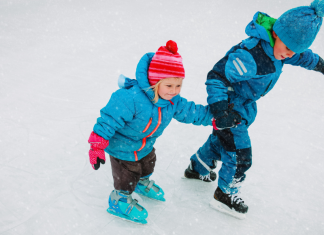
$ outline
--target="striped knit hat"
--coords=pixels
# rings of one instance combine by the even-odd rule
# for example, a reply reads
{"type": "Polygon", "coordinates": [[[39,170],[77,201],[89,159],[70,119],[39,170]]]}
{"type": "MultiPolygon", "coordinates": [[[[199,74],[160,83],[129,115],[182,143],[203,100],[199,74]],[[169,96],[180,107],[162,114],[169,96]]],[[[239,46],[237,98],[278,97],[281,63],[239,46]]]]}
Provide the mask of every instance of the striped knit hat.
{"type": "Polygon", "coordinates": [[[185,73],[182,62],[182,58],[179,53],[177,53],[178,50],[176,42],[169,40],[166,44],[166,46],[161,46],[158,50],[153,57],[149,67],[148,73],[148,77],[149,83],[152,87],[154,85],[162,79],[173,77],[178,77],[183,78],[185,77],[185,73]]]}

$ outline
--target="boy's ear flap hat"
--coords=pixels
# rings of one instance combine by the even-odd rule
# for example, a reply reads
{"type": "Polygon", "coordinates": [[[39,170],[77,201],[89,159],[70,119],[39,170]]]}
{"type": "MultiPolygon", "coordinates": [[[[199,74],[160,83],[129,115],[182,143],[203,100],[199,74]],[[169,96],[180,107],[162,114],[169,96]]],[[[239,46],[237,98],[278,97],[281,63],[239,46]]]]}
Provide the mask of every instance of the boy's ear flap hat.
{"type": "Polygon", "coordinates": [[[291,50],[296,53],[300,53],[303,52],[309,48],[315,39],[315,38],[321,27],[324,15],[324,0],[314,0],[310,6],[304,6],[291,9],[281,15],[275,23],[273,29],[283,43],[291,50]]]}
{"type": "Polygon", "coordinates": [[[185,78],[185,73],[182,61],[182,58],[178,52],[178,48],[176,42],[169,40],[166,44],[166,46],[161,46],[158,50],[153,57],[149,67],[148,73],[148,77],[149,83],[152,87],[154,85],[162,79],[172,77],[176,77],[185,78]]]}

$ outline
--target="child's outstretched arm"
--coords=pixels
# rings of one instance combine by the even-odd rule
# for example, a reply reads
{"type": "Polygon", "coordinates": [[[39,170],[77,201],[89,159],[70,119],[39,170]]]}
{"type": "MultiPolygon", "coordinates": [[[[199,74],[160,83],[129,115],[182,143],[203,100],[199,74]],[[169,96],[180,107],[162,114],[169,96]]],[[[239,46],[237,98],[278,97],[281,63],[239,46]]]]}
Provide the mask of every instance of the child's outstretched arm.
{"type": "Polygon", "coordinates": [[[100,111],[101,115],[98,119],[89,138],[88,142],[90,143],[91,147],[89,151],[89,159],[92,166],[95,170],[99,169],[100,163],[105,165],[105,155],[104,150],[109,144],[109,140],[115,133],[119,129],[124,127],[126,122],[132,120],[135,112],[134,103],[130,102],[131,98],[123,88],[114,93],[111,97],[107,105],[100,111]]]}
{"type": "Polygon", "coordinates": [[[212,125],[212,121],[213,115],[211,114],[209,106],[197,105],[193,102],[188,102],[187,99],[183,98],[179,96],[179,100],[175,103],[176,107],[176,111],[174,114],[173,118],[180,122],[189,124],[190,123],[194,124],[195,125],[202,125],[206,126],[208,125],[212,125]]]}
{"type": "Polygon", "coordinates": [[[309,70],[313,70],[318,71],[324,73],[324,67],[323,69],[324,63],[324,62],[322,58],[318,55],[317,54],[312,52],[312,50],[308,49],[305,52],[301,53],[296,53],[292,58],[288,58],[284,60],[285,65],[286,64],[290,64],[294,66],[299,66],[309,70]]]}

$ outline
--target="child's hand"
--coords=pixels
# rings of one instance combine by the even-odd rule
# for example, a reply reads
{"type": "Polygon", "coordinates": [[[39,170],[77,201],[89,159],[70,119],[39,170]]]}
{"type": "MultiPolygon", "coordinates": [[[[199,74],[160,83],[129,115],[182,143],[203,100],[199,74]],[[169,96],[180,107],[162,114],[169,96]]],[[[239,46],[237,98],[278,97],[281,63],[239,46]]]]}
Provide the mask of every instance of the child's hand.
{"type": "Polygon", "coordinates": [[[88,142],[90,143],[91,147],[89,151],[89,156],[90,162],[92,166],[95,170],[99,169],[100,165],[100,163],[103,164],[105,164],[105,154],[104,149],[109,145],[109,141],[105,139],[93,132],[92,132],[89,138],[88,142]]]}
{"type": "Polygon", "coordinates": [[[234,128],[239,124],[241,123],[242,119],[241,115],[232,108],[234,108],[234,104],[230,104],[227,110],[222,110],[218,111],[216,115],[214,116],[218,117],[215,119],[217,120],[213,119],[213,126],[215,130],[220,130],[228,128],[234,128]]]}

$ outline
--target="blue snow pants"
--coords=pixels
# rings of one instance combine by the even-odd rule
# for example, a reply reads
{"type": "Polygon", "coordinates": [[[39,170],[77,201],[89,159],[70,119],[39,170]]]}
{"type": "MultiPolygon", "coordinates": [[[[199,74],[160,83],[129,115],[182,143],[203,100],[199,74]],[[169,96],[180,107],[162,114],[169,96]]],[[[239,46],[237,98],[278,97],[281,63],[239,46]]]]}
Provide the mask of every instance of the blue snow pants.
{"type": "Polygon", "coordinates": [[[235,103],[234,109],[239,112],[242,117],[242,122],[235,128],[220,130],[213,130],[213,134],[211,134],[205,143],[196,153],[191,156],[193,170],[202,175],[208,175],[211,170],[216,167],[215,161],[222,161],[222,166],[218,174],[218,187],[224,192],[230,194],[234,194],[238,193],[241,184],[244,180],[246,176],[245,173],[252,165],[252,154],[250,138],[248,132],[248,128],[254,121],[257,113],[256,104],[255,102],[244,102],[233,99],[231,101],[235,103]]]}

